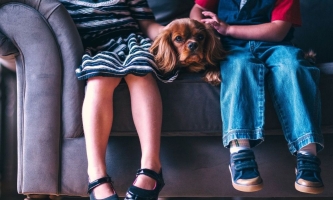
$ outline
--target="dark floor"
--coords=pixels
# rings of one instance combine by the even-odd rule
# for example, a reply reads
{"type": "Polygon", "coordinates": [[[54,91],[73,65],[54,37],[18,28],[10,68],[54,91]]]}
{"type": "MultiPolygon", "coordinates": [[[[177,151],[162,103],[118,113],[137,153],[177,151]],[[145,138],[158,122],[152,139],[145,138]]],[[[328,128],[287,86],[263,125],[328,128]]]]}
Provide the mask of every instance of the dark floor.
{"type": "MultiPolygon", "coordinates": [[[[159,198],[159,200],[332,200],[333,198],[333,197],[331,198],[253,198],[235,197],[215,198],[197,198],[189,197],[187,198],[159,198]]],[[[66,199],[61,199],[64,200],[88,200],[88,198],[64,198],[66,199]]]]}
{"type": "MultiPolygon", "coordinates": [[[[259,200],[257,199],[262,200],[332,200],[333,198],[333,197],[331,198],[253,198],[235,197],[215,198],[199,198],[190,197],[186,198],[159,198],[159,200],[259,200]]],[[[88,198],[64,198],[66,199],[61,199],[64,200],[88,200],[88,198]]]]}
{"type": "MultiPolygon", "coordinates": [[[[325,198],[321,197],[317,198],[315,197],[303,198],[305,197],[295,198],[279,198],[275,197],[269,198],[255,198],[237,197],[233,197],[213,198],[200,198],[192,197],[188,197],[186,198],[160,198],[157,200],[332,200],[333,198],[329,197],[325,197],[325,198]]],[[[21,195],[14,195],[16,196],[4,197],[0,197],[1,200],[24,200],[25,196],[21,195]]],[[[89,198],[77,197],[64,197],[60,198],[51,198],[54,200],[89,200],[89,198]]],[[[49,200],[49,198],[44,198],[46,199],[39,199],[42,200],[49,200]]]]}
{"type": "MultiPolygon", "coordinates": [[[[189,197],[187,198],[159,198],[159,200],[332,200],[333,198],[333,197],[331,198],[253,198],[235,197],[215,198],[197,198],[189,197]]],[[[66,199],[61,199],[64,200],[88,200],[88,198],[64,198],[66,199]]]]}

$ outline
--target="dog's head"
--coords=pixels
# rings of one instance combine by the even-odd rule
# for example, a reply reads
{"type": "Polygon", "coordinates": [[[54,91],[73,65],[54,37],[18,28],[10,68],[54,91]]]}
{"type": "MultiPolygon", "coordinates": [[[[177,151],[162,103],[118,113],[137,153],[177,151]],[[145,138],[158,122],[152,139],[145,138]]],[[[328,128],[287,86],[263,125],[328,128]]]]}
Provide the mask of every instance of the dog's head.
{"type": "Polygon", "coordinates": [[[149,51],[155,56],[155,60],[158,67],[163,73],[167,73],[173,70],[177,67],[185,67],[192,72],[198,72],[207,69],[205,77],[206,81],[215,85],[221,82],[219,70],[219,61],[225,57],[225,52],[222,47],[220,40],[215,34],[214,30],[210,26],[189,18],[173,20],[169,25],[167,25],[154,41],[149,51]]]}

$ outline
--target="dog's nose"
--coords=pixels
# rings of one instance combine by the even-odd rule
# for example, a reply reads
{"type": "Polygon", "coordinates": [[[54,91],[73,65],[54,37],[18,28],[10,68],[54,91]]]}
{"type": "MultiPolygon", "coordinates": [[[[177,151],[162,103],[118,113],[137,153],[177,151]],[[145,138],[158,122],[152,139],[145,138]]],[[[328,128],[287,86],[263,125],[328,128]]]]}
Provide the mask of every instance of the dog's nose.
{"type": "Polygon", "coordinates": [[[188,48],[192,51],[193,51],[198,48],[198,44],[195,42],[191,42],[188,44],[188,48]]]}

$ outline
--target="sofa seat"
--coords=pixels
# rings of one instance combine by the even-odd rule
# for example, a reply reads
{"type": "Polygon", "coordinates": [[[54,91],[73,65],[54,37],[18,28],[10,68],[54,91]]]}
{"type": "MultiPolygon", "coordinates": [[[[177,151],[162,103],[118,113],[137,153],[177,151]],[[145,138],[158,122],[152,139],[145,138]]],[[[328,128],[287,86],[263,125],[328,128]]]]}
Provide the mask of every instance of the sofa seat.
{"type": "MultiPolygon", "coordinates": [[[[10,55],[16,58],[16,83],[17,101],[17,146],[10,146],[17,149],[17,157],[12,157],[17,163],[17,192],[24,195],[87,196],[87,164],[81,116],[81,110],[84,97],[84,82],[76,80],[74,71],[81,61],[83,49],[76,27],[64,7],[56,0],[0,0],[0,56],[4,58],[10,55]]],[[[266,134],[265,141],[254,149],[261,174],[264,180],[264,189],[255,193],[243,193],[232,189],[230,174],[228,170],[229,158],[229,150],[222,147],[222,125],[219,98],[219,87],[209,85],[201,80],[201,75],[183,72],[172,84],[159,83],[163,104],[163,116],[161,157],[166,185],[161,193],[161,197],[312,197],[314,196],[297,192],[294,187],[295,176],[294,172],[295,158],[289,152],[269,95],[266,99],[265,126],[266,134]]],[[[333,197],[333,175],[330,171],[333,164],[333,83],[333,30],[331,12],[333,1],[321,0],[300,0],[303,22],[303,26],[295,29],[294,43],[306,51],[312,48],[317,54],[317,62],[321,72],[320,88],[322,100],[322,129],[326,146],[319,156],[322,161],[322,176],[326,187],[324,192],[314,197],[333,197]]],[[[126,84],[122,82],[116,90],[114,96],[114,121],[107,149],[107,171],[112,177],[119,195],[123,197],[128,187],[132,184],[136,171],[140,165],[140,147],[130,111],[129,93],[126,84]]],[[[180,1],[162,1],[148,0],[156,16],[157,21],[164,25],[175,18],[187,15],[193,3],[180,1]]]]}

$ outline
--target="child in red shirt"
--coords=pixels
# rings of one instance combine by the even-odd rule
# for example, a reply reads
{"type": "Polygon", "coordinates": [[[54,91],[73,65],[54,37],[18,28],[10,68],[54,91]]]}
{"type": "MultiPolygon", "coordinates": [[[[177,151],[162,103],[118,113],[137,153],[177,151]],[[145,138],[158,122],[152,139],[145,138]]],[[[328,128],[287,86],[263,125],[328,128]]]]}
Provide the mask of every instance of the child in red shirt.
{"type": "Polygon", "coordinates": [[[317,194],[322,192],[324,188],[320,175],[320,161],[316,155],[323,147],[323,136],[320,129],[320,119],[321,113],[318,87],[319,75],[319,69],[305,59],[302,51],[292,45],[291,40],[293,36],[293,26],[301,26],[300,9],[300,0],[208,0],[196,0],[196,3],[192,9],[190,17],[211,25],[220,35],[221,40],[229,55],[220,64],[222,80],[221,89],[221,109],[223,125],[223,144],[230,149],[231,154],[229,167],[232,178],[232,183],[235,189],[246,192],[254,192],[262,189],[263,185],[253,151],[250,149],[264,141],[264,117],[265,91],[269,91],[272,97],[290,152],[297,157],[297,170],[295,188],[301,192],[317,194]]]}

